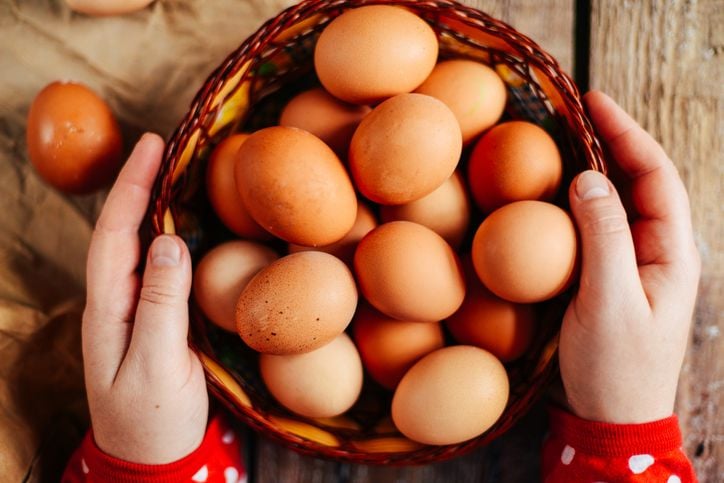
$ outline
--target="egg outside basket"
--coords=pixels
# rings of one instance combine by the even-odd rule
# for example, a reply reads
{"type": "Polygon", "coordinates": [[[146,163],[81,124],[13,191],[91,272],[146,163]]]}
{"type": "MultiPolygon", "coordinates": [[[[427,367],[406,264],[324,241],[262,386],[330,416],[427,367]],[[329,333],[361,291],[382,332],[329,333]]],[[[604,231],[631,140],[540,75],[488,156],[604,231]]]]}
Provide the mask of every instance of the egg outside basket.
{"type": "MultiPolygon", "coordinates": [[[[229,237],[210,209],[204,194],[204,170],[209,152],[221,139],[236,131],[247,131],[275,123],[282,103],[294,93],[314,84],[313,51],[317,36],[327,23],[346,9],[371,4],[394,4],[410,9],[429,23],[438,34],[441,58],[473,58],[493,66],[506,83],[509,95],[507,117],[528,120],[543,126],[556,139],[564,160],[564,187],[576,173],[589,168],[605,171],[600,145],[583,110],[577,88],[554,59],[531,40],[505,24],[477,10],[451,1],[367,1],[363,0],[327,1],[306,0],[278,14],[248,38],[211,74],[194,99],[189,111],[167,144],[161,171],[155,186],[148,215],[149,234],[178,233],[187,241],[195,259],[210,247],[229,237]]],[[[426,446],[411,441],[398,434],[389,418],[389,394],[367,383],[356,406],[340,417],[314,420],[294,415],[277,404],[267,392],[259,376],[255,354],[233,334],[222,333],[206,322],[196,307],[191,305],[191,344],[200,356],[211,392],[231,412],[254,429],[304,454],[360,463],[387,464],[421,464],[452,458],[493,440],[512,426],[536,401],[557,371],[556,353],[560,323],[569,293],[541,305],[541,329],[530,352],[508,367],[511,384],[510,400],[502,416],[486,433],[468,442],[445,446],[426,446]]],[[[566,205],[565,189],[560,190],[559,204],[566,205]]]]}

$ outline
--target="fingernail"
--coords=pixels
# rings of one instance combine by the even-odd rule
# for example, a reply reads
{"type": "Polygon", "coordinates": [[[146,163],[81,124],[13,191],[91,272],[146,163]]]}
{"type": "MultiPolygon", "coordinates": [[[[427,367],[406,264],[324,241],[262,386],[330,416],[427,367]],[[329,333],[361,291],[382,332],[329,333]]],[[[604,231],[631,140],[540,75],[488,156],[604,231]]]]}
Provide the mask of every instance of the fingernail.
{"type": "Polygon", "coordinates": [[[576,194],[580,200],[587,200],[605,197],[610,194],[610,190],[608,181],[604,175],[596,171],[588,170],[579,175],[576,182],[576,194]]]}
{"type": "Polygon", "coordinates": [[[153,241],[151,248],[151,263],[156,266],[175,266],[180,262],[181,254],[180,246],[168,235],[161,235],[153,241]]]}

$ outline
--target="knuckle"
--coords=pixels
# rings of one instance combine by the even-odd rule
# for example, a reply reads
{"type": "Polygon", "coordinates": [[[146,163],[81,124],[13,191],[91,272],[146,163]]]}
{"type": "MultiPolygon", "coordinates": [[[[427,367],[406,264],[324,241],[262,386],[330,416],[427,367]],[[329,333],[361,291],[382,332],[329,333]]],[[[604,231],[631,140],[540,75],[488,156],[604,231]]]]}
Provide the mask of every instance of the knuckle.
{"type": "Polygon", "coordinates": [[[140,301],[155,305],[170,306],[176,303],[178,296],[175,290],[171,287],[166,285],[152,283],[144,285],[141,289],[139,296],[140,301]]]}
{"type": "Polygon", "coordinates": [[[122,323],[128,323],[129,320],[124,306],[111,306],[101,307],[96,302],[88,301],[85,306],[81,319],[83,324],[87,324],[99,321],[109,321],[117,324],[122,323]]]}
{"type": "Polygon", "coordinates": [[[99,311],[96,305],[92,301],[88,301],[85,306],[82,315],[81,319],[83,324],[86,324],[93,320],[99,319],[99,311]]]}
{"type": "Polygon", "coordinates": [[[610,209],[602,212],[593,213],[585,220],[583,229],[588,233],[595,235],[608,235],[620,233],[624,233],[630,230],[627,218],[625,212],[621,209],[610,209]]]}

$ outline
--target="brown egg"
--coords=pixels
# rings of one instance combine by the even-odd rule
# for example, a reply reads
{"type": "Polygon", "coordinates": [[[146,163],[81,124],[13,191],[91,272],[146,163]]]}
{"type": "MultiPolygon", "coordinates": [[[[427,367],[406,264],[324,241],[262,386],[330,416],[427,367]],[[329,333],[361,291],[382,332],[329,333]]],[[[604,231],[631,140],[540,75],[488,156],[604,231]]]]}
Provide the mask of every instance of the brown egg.
{"type": "Polygon", "coordinates": [[[470,60],[456,59],[438,63],[424,83],[417,88],[415,92],[432,96],[444,102],[454,113],[460,125],[464,143],[467,143],[492,126],[500,119],[505,107],[507,95],[505,84],[493,69],[484,64],[470,60]]]}
{"type": "Polygon", "coordinates": [[[467,290],[464,302],[458,310],[446,320],[446,324],[456,341],[462,344],[472,345],[485,349],[504,362],[515,360],[527,350],[533,339],[538,325],[532,305],[509,302],[494,295],[480,282],[468,256],[463,262],[466,278],[467,290]]]}
{"type": "Polygon", "coordinates": [[[114,178],[122,162],[121,155],[122,143],[119,127],[108,105],[91,90],[82,84],[53,82],[40,91],[30,107],[27,124],[26,139],[30,160],[42,178],[61,191],[78,194],[89,193],[109,184],[114,178]]]}
{"type": "Polygon", "coordinates": [[[351,230],[340,240],[334,244],[313,248],[293,244],[289,244],[288,248],[290,253],[296,253],[302,251],[316,250],[325,252],[335,256],[351,267],[356,248],[360,240],[368,233],[377,226],[377,222],[373,213],[366,205],[358,202],[356,220],[351,230]]]}
{"type": "Polygon", "coordinates": [[[520,201],[503,206],[488,216],[479,227],[473,240],[472,255],[475,271],[487,288],[500,297],[513,302],[532,303],[550,299],[563,291],[569,286],[576,274],[577,264],[577,241],[575,227],[568,213],[554,205],[539,201],[520,201]]]}
{"type": "Polygon", "coordinates": [[[235,173],[237,186],[244,204],[254,219],[266,230],[288,242],[308,246],[322,246],[337,242],[349,232],[355,221],[357,210],[357,201],[353,186],[340,160],[329,147],[317,137],[301,129],[279,126],[262,129],[249,136],[239,150],[235,173]]]}
{"type": "Polygon", "coordinates": [[[235,240],[218,245],[205,254],[194,270],[193,292],[195,299],[204,314],[216,325],[231,332],[236,332],[235,311],[237,301],[242,291],[252,277],[260,270],[277,259],[278,255],[271,249],[263,245],[247,241],[235,240]]]}
{"type": "Polygon", "coordinates": [[[380,211],[381,221],[386,222],[400,220],[405,220],[415,222],[431,229],[441,236],[453,247],[458,247],[466,233],[470,222],[470,205],[460,173],[456,172],[439,187],[431,193],[419,199],[403,205],[381,206],[380,211]]]}
{"type": "Polygon", "coordinates": [[[462,303],[465,293],[464,277],[457,257],[451,248],[439,235],[422,225],[405,221],[396,221],[381,225],[366,235],[359,244],[354,257],[354,267],[360,290],[371,304],[386,315],[402,320],[426,322],[436,322],[447,317],[456,311],[462,303]]]}
{"type": "Polygon", "coordinates": [[[143,9],[154,0],[65,0],[68,7],[75,11],[86,14],[96,16],[104,16],[121,15],[143,9]]]}
{"type": "Polygon", "coordinates": [[[241,338],[251,347],[260,352],[280,355],[301,353],[313,350],[329,342],[342,332],[350,322],[355,311],[357,302],[357,291],[352,274],[345,264],[335,257],[324,252],[310,251],[289,255],[278,260],[263,269],[249,282],[239,298],[236,308],[236,327],[241,338]]]}
{"type": "Polygon", "coordinates": [[[384,315],[365,304],[359,307],[353,320],[353,336],[363,361],[364,366],[372,378],[387,389],[394,390],[403,376],[412,365],[423,356],[444,346],[444,340],[441,325],[437,322],[428,323],[413,321],[402,321],[384,315]]]}
{"type": "Polygon", "coordinates": [[[409,11],[392,6],[376,5],[348,10],[332,21],[322,32],[315,47],[314,62],[316,72],[323,86],[336,97],[345,101],[358,104],[370,104],[398,94],[412,91],[424,81],[432,70],[437,59],[438,45],[435,33],[427,23],[409,11]]]}
{"type": "Polygon", "coordinates": [[[425,444],[437,445],[456,444],[473,438],[483,433],[497,421],[503,412],[509,396],[509,384],[506,372],[500,361],[487,351],[473,346],[452,346],[440,349],[422,358],[402,378],[395,392],[392,403],[392,418],[397,428],[410,439],[425,444]]]}
{"type": "Polygon", "coordinates": [[[521,121],[512,121],[495,126],[482,136],[473,150],[468,167],[468,181],[474,200],[483,211],[490,212],[505,204],[521,200],[551,200],[555,195],[561,183],[562,173],[561,157],[554,141],[543,129],[534,124],[521,121]]]}
{"type": "Polygon", "coordinates": [[[332,96],[323,89],[317,88],[299,94],[289,101],[282,111],[279,123],[282,126],[296,127],[307,131],[318,137],[334,150],[338,156],[346,158],[350,141],[355,130],[362,118],[372,109],[368,106],[362,106],[345,103],[332,96]]]}
{"type": "Polygon", "coordinates": [[[450,109],[437,99],[420,94],[401,94],[382,103],[363,119],[352,138],[349,153],[350,170],[357,187],[364,196],[380,204],[395,205],[414,201],[434,191],[453,173],[460,157],[462,146],[462,139],[458,123],[450,109]]]}
{"type": "Polygon", "coordinates": [[[363,375],[362,365],[358,351],[348,335],[342,333],[327,344],[310,352],[292,355],[279,355],[261,354],[259,359],[260,371],[266,386],[277,401],[290,410],[303,416],[315,418],[336,416],[348,410],[358,398],[362,387],[363,375]]]}
{"type": "Polygon", "coordinates": [[[237,189],[234,174],[235,165],[239,148],[248,137],[248,134],[235,134],[223,140],[216,146],[209,159],[206,175],[206,184],[207,194],[214,210],[223,223],[233,232],[240,237],[256,239],[268,239],[271,235],[255,222],[244,205],[237,189]]]}

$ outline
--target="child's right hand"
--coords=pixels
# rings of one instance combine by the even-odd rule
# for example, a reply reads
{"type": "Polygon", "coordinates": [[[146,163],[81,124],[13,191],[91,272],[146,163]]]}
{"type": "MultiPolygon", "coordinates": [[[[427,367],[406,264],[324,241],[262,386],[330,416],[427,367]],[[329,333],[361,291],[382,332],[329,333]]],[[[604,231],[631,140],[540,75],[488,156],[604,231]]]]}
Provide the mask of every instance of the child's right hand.
{"type": "Polygon", "coordinates": [[[700,273],[700,260],[693,238],[687,194],[674,165],[654,139],[650,136],[610,98],[599,92],[591,92],[584,98],[596,129],[614,161],[629,178],[627,184],[636,214],[630,225],[615,188],[605,176],[593,171],[583,172],[572,182],[569,193],[572,212],[581,234],[582,266],[579,290],[567,310],[562,325],[559,353],[561,374],[569,405],[573,412],[584,419],[615,423],[639,423],[661,419],[672,415],[679,374],[683,360],[700,273]]]}

